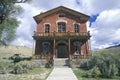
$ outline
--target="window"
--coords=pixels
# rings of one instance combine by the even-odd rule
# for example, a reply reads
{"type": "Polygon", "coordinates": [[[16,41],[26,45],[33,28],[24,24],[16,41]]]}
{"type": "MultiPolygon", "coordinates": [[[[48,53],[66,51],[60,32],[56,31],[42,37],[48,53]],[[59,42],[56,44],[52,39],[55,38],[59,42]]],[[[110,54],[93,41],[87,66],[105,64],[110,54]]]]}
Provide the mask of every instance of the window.
{"type": "Polygon", "coordinates": [[[50,47],[49,49],[50,46],[49,43],[44,43],[43,46],[43,52],[45,55],[49,54],[50,50],[49,51],[50,47]]]}
{"type": "Polygon", "coordinates": [[[81,52],[80,53],[81,49],[80,44],[79,43],[75,43],[75,52],[76,54],[80,54],[81,52]]]}
{"type": "Polygon", "coordinates": [[[49,24],[45,24],[45,33],[49,33],[50,27],[50,25],[49,24]]]}
{"type": "Polygon", "coordinates": [[[66,32],[66,23],[64,22],[58,22],[58,32],[66,32]]]}
{"type": "Polygon", "coordinates": [[[74,24],[74,32],[79,32],[79,24],[74,24]]]}
{"type": "Polygon", "coordinates": [[[61,18],[65,17],[65,14],[64,13],[60,13],[59,16],[59,18],[61,18]]]}

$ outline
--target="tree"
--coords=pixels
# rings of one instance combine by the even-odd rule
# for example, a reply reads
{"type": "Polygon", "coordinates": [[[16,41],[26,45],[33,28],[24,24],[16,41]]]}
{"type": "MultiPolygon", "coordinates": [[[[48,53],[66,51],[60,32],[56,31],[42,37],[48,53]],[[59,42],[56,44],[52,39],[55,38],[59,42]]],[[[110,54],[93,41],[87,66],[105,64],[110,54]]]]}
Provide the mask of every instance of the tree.
{"type": "Polygon", "coordinates": [[[28,2],[32,1],[30,0],[0,0],[0,44],[5,44],[11,42],[15,37],[15,31],[17,27],[18,27],[20,22],[17,20],[16,15],[20,14],[22,11],[22,10],[21,6],[17,5],[16,4],[28,2]]]}

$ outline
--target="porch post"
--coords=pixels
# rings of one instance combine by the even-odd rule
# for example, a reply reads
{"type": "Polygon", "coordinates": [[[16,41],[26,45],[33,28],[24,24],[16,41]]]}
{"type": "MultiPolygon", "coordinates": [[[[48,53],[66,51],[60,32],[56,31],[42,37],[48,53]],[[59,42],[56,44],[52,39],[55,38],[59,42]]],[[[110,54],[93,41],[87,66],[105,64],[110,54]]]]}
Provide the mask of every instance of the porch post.
{"type": "Polygon", "coordinates": [[[69,58],[69,66],[72,67],[71,56],[70,52],[71,54],[70,47],[70,37],[68,40],[68,46],[69,58]]]}
{"type": "Polygon", "coordinates": [[[53,42],[54,47],[53,50],[54,52],[53,57],[57,57],[55,56],[56,52],[56,46],[55,48],[56,42],[54,38],[54,44],[53,42]]]}
{"type": "Polygon", "coordinates": [[[69,43],[68,48],[69,56],[70,58],[70,37],[68,40],[68,45],[69,43]]]}

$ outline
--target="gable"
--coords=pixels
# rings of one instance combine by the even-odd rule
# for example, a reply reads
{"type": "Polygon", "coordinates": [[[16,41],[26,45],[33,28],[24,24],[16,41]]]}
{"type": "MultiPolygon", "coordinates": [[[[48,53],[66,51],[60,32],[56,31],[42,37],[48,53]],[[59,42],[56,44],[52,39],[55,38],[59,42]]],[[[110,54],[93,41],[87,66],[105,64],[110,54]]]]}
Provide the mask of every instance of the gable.
{"type": "Polygon", "coordinates": [[[78,18],[83,22],[86,22],[89,18],[89,16],[79,12],[73,10],[62,6],[55,8],[46,12],[39,14],[35,16],[34,17],[35,21],[38,23],[44,18],[55,13],[57,13],[62,12],[67,13],[74,16],[78,18]]]}

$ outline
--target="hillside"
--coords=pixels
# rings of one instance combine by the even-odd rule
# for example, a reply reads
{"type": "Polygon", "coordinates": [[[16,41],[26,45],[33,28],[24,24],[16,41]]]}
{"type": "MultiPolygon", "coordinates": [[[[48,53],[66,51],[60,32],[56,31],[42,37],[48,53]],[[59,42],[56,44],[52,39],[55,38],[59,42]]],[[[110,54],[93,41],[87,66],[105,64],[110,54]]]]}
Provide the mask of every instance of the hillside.
{"type": "Polygon", "coordinates": [[[116,54],[120,54],[120,46],[113,46],[115,47],[111,47],[103,49],[97,50],[92,52],[93,54],[98,53],[109,53],[107,54],[111,53],[116,54]]]}
{"type": "Polygon", "coordinates": [[[26,56],[32,56],[32,49],[24,46],[16,46],[10,45],[12,46],[6,46],[8,47],[2,46],[0,46],[0,58],[7,57],[11,56],[15,54],[22,54],[26,56]]]}

